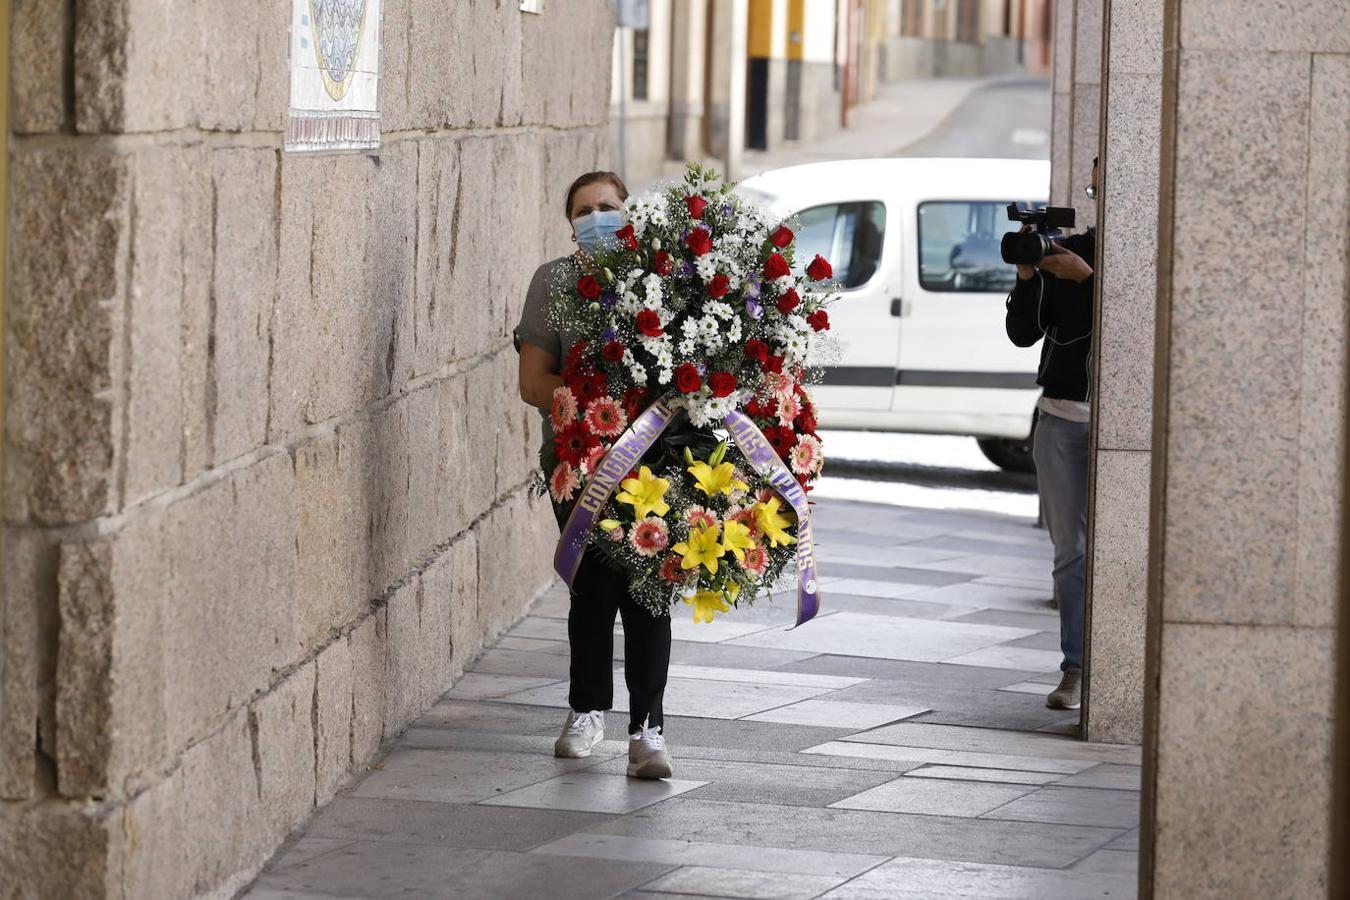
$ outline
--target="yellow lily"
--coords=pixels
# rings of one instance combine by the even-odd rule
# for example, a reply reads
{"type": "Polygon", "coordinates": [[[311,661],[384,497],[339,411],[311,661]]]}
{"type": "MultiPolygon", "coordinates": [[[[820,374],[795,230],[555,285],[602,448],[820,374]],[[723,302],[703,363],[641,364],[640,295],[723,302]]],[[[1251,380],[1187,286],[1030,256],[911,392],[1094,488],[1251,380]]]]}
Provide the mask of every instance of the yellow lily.
{"type": "Polygon", "coordinates": [[[751,549],[756,545],[748,527],[740,522],[728,520],[723,523],[723,536],[722,545],[724,550],[732,553],[738,561],[744,562],[745,556],[744,550],[751,549]]]}
{"type": "Polygon", "coordinates": [[[649,467],[641,466],[638,477],[623,480],[620,485],[622,490],[616,495],[616,500],[634,506],[636,519],[641,519],[651,514],[663,516],[668,512],[670,507],[664,500],[664,496],[670,485],[669,480],[654,476],[649,467]]]}
{"type": "Polygon", "coordinates": [[[781,500],[777,497],[772,497],[767,501],[755,505],[754,510],[757,524],[761,533],[775,546],[786,545],[796,543],[796,539],[785,532],[785,528],[795,523],[795,519],[786,517],[780,512],[781,500]]]}
{"type": "Polygon", "coordinates": [[[681,565],[682,569],[694,569],[701,564],[712,574],[716,574],[718,567],[718,559],[726,554],[726,550],[719,541],[719,528],[704,525],[691,531],[688,540],[675,545],[672,550],[683,557],[681,565]]]}
{"type": "Polygon", "coordinates": [[[693,463],[687,470],[695,479],[697,489],[711,497],[720,494],[731,494],[734,489],[745,491],[749,488],[744,482],[734,477],[735,468],[732,463],[724,462],[714,466],[700,460],[693,463]]]}
{"type": "Polygon", "coordinates": [[[706,591],[700,590],[692,597],[684,597],[684,603],[693,606],[693,622],[698,623],[711,623],[718,612],[728,612],[731,608],[721,593],[714,591],[706,591]]]}

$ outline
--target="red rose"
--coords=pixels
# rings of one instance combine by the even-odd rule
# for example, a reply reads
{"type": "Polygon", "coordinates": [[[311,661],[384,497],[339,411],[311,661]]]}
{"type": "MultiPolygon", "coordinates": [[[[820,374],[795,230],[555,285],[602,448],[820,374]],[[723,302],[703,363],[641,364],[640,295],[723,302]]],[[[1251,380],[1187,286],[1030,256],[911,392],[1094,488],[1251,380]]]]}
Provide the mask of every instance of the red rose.
{"type": "Polygon", "coordinates": [[[630,421],[636,418],[642,409],[642,405],[648,393],[646,388],[634,386],[627,389],[624,394],[622,401],[625,413],[630,421]]]}
{"type": "Polygon", "coordinates": [[[768,356],[768,345],[763,341],[756,339],[747,340],[744,350],[744,354],[746,358],[757,360],[762,363],[766,361],[768,356]]]}
{"type": "Polygon", "coordinates": [[[776,253],[771,254],[764,267],[764,275],[766,279],[776,279],[790,274],[790,268],[784,258],[780,254],[776,253]]]}
{"type": "Polygon", "coordinates": [[[703,213],[708,205],[708,201],[698,196],[688,196],[685,201],[689,212],[692,218],[697,219],[701,219],[703,213]]]}
{"type": "Polygon", "coordinates": [[[775,426],[764,430],[764,433],[775,451],[780,457],[786,459],[798,440],[792,428],[784,426],[775,426]]]}
{"type": "Polygon", "coordinates": [[[629,223],[615,233],[615,237],[619,240],[624,247],[629,250],[637,250],[638,243],[632,223],[629,223]]]}
{"type": "Polygon", "coordinates": [[[828,330],[830,326],[827,312],[823,309],[818,309],[807,317],[808,324],[816,331],[821,331],[828,330]]]}
{"type": "Polygon", "coordinates": [[[607,393],[607,379],[603,373],[588,368],[578,370],[565,382],[576,396],[580,406],[584,407],[589,402],[607,393]]]}
{"type": "Polygon", "coordinates": [[[656,254],[654,263],[655,271],[663,277],[670,275],[674,267],[673,257],[665,251],[661,251],[656,254]]]}
{"type": "Polygon", "coordinates": [[[763,366],[765,371],[777,374],[781,374],[786,357],[779,355],[769,355],[763,366]]]}
{"type": "Polygon", "coordinates": [[[706,286],[706,291],[709,296],[713,298],[719,298],[723,297],[728,293],[729,287],[729,279],[727,275],[718,274],[713,277],[706,286]]]}
{"type": "Polygon", "coordinates": [[[776,247],[780,249],[786,248],[794,239],[794,233],[785,226],[780,225],[769,238],[770,242],[776,247]]]}
{"type": "Polygon", "coordinates": [[[655,311],[643,309],[636,317],[636,326],[643,334],[649,337],[659,337],[664,333],[661,325],[659,316],[655,311]]]}
{"type": "Polygon", "coordinates": [[[703,256],[712,250],[712,242],[710,234],[704,228],[695,228],[685,237],[684,242],[691,252],[696,256],[703,256]]]}
{"type": "Polygon", "coordinates": [[[602,289],[597,279],[590,275],[583,275],[578,281],[576,286],[578,294],[585,299],[594,301],[599,298],[602,289]]]}
{"type": "Polygon", "coordinates": [[[615,339],[606,343],[602,349],[603,358],[610,363],[617,363],[622,360],[625,349],[623,345],[615,339]]]}
{"type": "Polygon", "coordinates": [[[812,280],[824,280],[832,277],[832,266],[821,255],[817,254],[807,268],[806,273],[812,280]]]}
{"type": "Polygon", "coordinates": [[[780,312],[784,314],[788,314],[800,304],[800,298],[794,288],[790,288],[777,299],[777,307],[780,312]]]}
{"type": "Polygon", "coordinates": [[[732,374],[724,372],[715,372],[709,378],[708,382],[714,397],[720,398],[729,396],[735,390],[737,385],[737,378],[732,374]]]}
{"type": "Polygon", "coordinates": [[[687,394],[697,391],[701,386],[701,378],[696,367],[690,363],[686,363],[679,366],[675,372],[675,380],[676,388],[681,392],[687,394]]]}
{"type": "Polygon", "coordinates": [[[559,461],[568,463],[578,467],[594,446],[598,445],[598,440],[587,431],[583,422],[578,421],[557,432],[554,438],[556,455],[559,461]]]}

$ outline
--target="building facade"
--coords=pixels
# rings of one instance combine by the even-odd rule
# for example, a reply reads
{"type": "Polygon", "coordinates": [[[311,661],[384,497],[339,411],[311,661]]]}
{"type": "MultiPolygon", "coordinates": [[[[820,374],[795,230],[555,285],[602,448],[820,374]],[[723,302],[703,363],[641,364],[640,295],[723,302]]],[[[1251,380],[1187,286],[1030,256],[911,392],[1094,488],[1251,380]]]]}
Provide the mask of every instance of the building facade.
{"type": "Polygon", "coordinates": [[[382,147],[370,155],[290,156],[280,149],[287,108],[287,4],[194,6],[191,15],[165,16],[158,7],[114,0],[95,4],[15,3],[5,46],[11,75],[7,289],[4,320],[3,560],[0,564],[0,893],[7,897],[224,897],[249,879],[286,835],[442,693],[484,643],[517,618],[548,579],[554,517],[529,491],[540,432],[538,416],[519,402],[511,336],[534,265],[569,248],[562,204],[570,178],[607,164],[609,69],[577,67],[577,57],[608,59],[614,28],[609,0],[566,0],[576,15],[522,13],[518,4],[383,2],[382,147]]]}
{"type": "Polygon", "coordinates": [[[651,0],[646,21],[616,30],[612,59],[611,138],[622,174],[637,188],[674,171],[684,160],[711,158],[732,162],[742,150],[772,151],[791,143],[814,141],[847,125],[849,109],[873,99],[885,84],[906,79],[940,77],[974,77],[1050,71],[1051,0],[651,0]]]}

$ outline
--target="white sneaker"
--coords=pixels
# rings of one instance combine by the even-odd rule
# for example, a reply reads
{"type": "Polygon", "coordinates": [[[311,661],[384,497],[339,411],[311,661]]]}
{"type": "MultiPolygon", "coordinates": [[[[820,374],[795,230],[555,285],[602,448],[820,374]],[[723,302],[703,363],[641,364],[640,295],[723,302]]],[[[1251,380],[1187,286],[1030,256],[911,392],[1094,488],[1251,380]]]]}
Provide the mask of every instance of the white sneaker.
{"type": "Polygon", "coordinates": [[[666,750],[664,738],[661,732],[661,726],[650,727],[645,720],[640,731],[630,736],[627,772],[627,776],[645,779],[656,779],[672,777],[672,767],[670,758],[666,750]]]}
{"type": "Polygon", "coordinates": [[[567,758],[582,758],[590,756],[593,748],[604,739],[604,713],[598,709],[583,713],[569,711],[568,717],[559,738],[555,741],[554,752],[556,757],[567,758]]]}

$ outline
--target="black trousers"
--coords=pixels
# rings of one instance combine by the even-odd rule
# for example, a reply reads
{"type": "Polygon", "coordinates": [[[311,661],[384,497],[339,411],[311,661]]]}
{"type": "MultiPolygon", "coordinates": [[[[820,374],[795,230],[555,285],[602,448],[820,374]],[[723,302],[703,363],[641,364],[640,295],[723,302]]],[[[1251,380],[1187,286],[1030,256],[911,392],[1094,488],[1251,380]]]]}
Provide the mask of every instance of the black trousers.
{"type": "Polygon", "coordinates": [[[671,647],[671,620],[669,616],[657,617],[635,602],[629,594],[626,575],[608,567],[597,553],[586,551],[572,586],[568,628],[571,655],[569,704],[574,711],[609,710],[613,704],[613,629],[617,613],[622,616],[625,653],[625,678],[630,700],[629,734],[639,731],[645,720],[651,728],[663,725],[662,701],[669,667],[671,647]]]}

